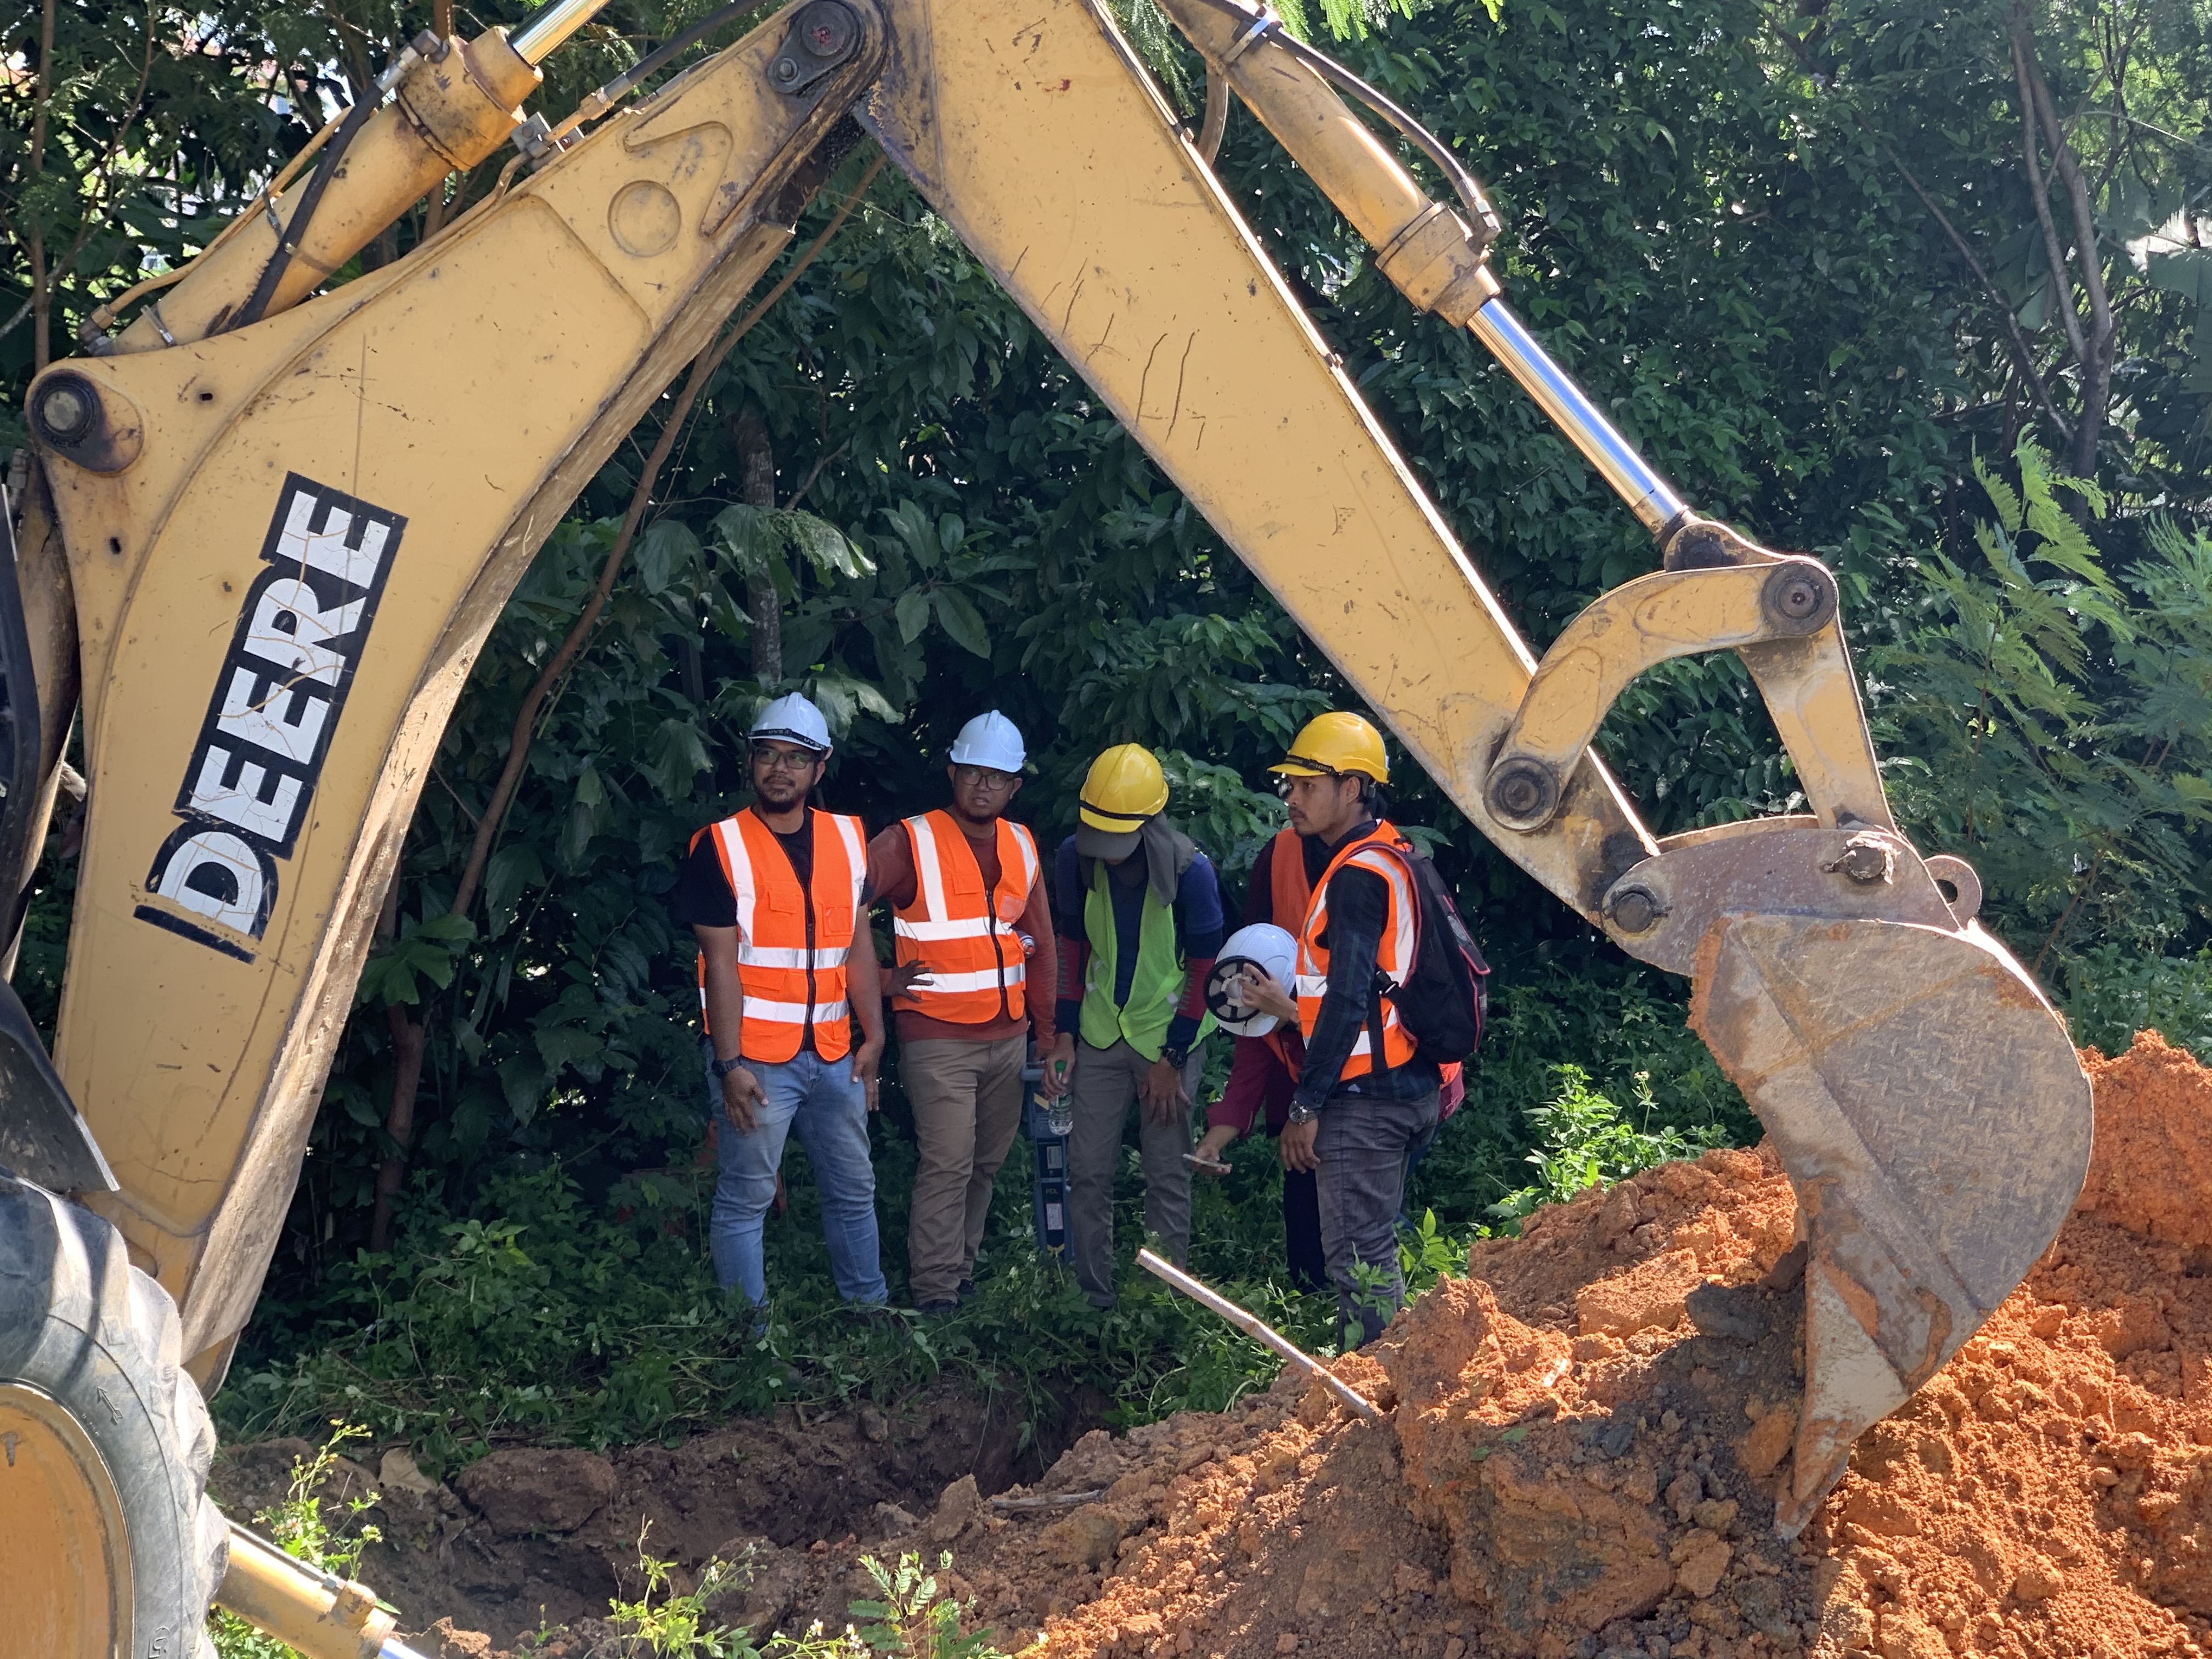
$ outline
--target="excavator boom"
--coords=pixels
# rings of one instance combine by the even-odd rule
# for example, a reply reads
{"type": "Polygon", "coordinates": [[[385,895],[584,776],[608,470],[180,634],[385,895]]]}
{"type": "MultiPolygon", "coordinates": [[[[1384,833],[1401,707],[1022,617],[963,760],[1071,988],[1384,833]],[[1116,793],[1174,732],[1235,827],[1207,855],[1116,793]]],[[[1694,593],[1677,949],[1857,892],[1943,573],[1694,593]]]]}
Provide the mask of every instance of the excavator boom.
{"type": "Polygon", "coordinates": [[[211,1388],[258,1293],[380,899],[446,720],[490,623],[573,497],[778,253],[856,119],[905,173],[1474,823],[1629,952],[1694,979],[1696,1024],[1767,1124],[1798,1187],[1808,1240],[1808,1406],[1777,1518],[1794,1532],[1838,1475],[1854,1437],[1928,1378],[2002,1300],[2057,1232],[2087,1165],[2088,1089],[2057,1017],[2002,949],[1974,923],[1972,872],[1916,853],[1888,812],[1826,569],[1696,517],[1512,316],[1483,257],[1496,225],[1473,181],[1404,115],[1237,0],[1162,0],[1209,64],[1209,109],[1239,96],[1346,214],[1407,297],[1494,351],[1659,539],[1662,568],[1600,599],[1540,659],[1526,647],[1098,0],[804,0],[635,107],[613,87],[558,129],[521,118],[535,58],[591,8],[574,0],[512,40],[417,41],[386,110],[347,118],[323,161],[98,354],[49,370],[29,394],[46,487],[27,514],[23,569],[66,574],[77,636],[92,801],[54,1062],[116,1181],[85,1194],[181,1305],[183,1354],[211,1388]],[[1795,763],[1809,814],[1655,841],[1588,745],[1627,681],[1666,658],[1723,647],[1744,655],[1795,763]],[[315,298],[311,283],[411,203],[424,173],[481,160],[513,132],[535,166],[403,259],[315,298]],[[1443,164],[1465,212],[1431,200],[1343,95],[1348,88],[1443,164]]]}

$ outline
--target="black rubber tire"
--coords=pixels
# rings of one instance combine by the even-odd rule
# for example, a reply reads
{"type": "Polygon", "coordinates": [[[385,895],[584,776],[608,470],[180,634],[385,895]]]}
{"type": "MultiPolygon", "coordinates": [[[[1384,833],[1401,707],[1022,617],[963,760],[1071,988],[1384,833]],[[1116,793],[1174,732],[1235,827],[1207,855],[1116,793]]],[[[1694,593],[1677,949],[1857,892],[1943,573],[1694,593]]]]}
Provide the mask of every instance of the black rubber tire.
{"type": "Polygon", "coordinates": [[[165,1289],[130,1265],[124,1240],[107,1220],[0,1169],[0,1382],[23,1382],[41,1390],[68,1409],[98,1448],[115,1483],[129,1538],[134,1622],[131,1651],[135,1659],[214,1659],[206,1625],[210,1601],[228,1564],[228,1528],[204,1486],[216,1439],[198,1387],[181,1366],[181,1329],[175,1304],[165,1289]]]}

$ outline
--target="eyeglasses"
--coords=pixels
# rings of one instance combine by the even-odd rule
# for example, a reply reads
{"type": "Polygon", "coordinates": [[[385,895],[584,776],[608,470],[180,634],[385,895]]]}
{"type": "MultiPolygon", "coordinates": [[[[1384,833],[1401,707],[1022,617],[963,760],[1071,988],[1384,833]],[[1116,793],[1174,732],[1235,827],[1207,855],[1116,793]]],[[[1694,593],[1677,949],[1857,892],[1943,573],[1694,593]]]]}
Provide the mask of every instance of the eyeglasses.
{"type": "Polygon", "coordinates": [[[782,770],[797,773],[819,763],[821,757],[817,755],[800,750],[771,747],[765,744],[755,744],[751,750],[751,760],[756,768],[762,770],[782,770]]]}
{"type": "Polygon", "coordinates": [[[956,782],[963,786],[982,787],[995,791],[1012,788],[1018,780],[1015,775],[994,769],[971,765],[957,765],[953,769],[956,782]]]}

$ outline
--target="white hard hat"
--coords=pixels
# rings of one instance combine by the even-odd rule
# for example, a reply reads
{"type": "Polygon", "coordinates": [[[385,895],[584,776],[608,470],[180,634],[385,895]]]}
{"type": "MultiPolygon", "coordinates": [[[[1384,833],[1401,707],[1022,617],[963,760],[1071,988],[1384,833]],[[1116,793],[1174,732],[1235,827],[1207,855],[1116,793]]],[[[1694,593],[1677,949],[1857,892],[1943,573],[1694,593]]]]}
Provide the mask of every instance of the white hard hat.
{"type": "Polygon", "coordinates": [[[985,767],[1011,774],[1019,774],[1026,760],[1023,735],[1012,720],[995,709],[975,716],[962,727],[947,755],[952,764],[985,767]]]}
{"type": "Polygon", "coordinates": [[[1279,1023],[1275,1016],[1257,1012],[1234,996],[1246,968],[1261,969],[1287,991],[1293,986],[1297,945],[1292,935],[1280,927],[1261,922],[1240,928],[1223,943],[1205,988],[1206,1003],[1218,1025],[1237,1036],[1261,1036],[1273,1031],[1279,1023]]]}
{"type": "Polygon", "coordinates": [[[769,703],[756,718],[750,732],[750,740],[767,739],[790,743],[810,750],[819,755],[826,755],[832,747],[828,725],[821,711],[805,696],[792,692],[769,703]]]}

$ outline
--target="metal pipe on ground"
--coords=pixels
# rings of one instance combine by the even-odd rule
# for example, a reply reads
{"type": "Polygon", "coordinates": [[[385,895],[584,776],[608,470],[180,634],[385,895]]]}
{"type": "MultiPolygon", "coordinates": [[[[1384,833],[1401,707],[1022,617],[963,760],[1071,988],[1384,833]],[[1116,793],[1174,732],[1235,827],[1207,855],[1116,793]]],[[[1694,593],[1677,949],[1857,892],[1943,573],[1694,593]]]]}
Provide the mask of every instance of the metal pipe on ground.
{"type": "Polygon", "coordinates": [[[1368,1419],[1380,1416],[1379,1408],[1316,1359],[1248,1310],[1215,1291],[1193,1276],[1146,1249],[1139,1249],[1137,1264],[1178,1291],[1200,1303],[1317,1381],[1356,1415],[1368,1419]]]}

